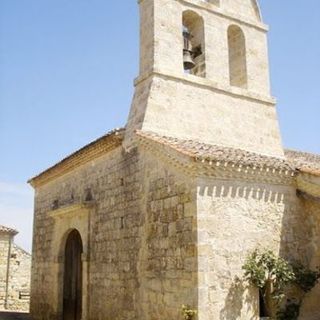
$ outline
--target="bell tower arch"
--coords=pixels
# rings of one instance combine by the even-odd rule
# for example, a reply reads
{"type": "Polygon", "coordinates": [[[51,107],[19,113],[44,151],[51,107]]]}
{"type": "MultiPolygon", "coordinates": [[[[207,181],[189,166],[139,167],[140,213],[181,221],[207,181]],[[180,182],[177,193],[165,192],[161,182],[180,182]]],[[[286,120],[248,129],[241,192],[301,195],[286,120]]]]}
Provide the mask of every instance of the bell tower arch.
{"type": "Polygon", "coordinates": [[[205,38],[204,21],[202,17],[193,11],[189,10],[183,12],[182,17],[182,24],[183,46],[183,68],[187,74],[188,73],[202,77],[206,77],[205,45],[205,38]]]}
{"type": "Polygon", "coordinates": [[[272,156],[284,157],[274,99],[271,95],[270,90],[267,36],[268,27],[262,22],[257,0],[139,0],[140,10],[140,71],[135,83],[135,93],[127,125],[126,136],[124,144],[128,148],[134,144],[134,131],[138,129],[178,138],[198,140],[205,143],[237,148],[272,156]]]}

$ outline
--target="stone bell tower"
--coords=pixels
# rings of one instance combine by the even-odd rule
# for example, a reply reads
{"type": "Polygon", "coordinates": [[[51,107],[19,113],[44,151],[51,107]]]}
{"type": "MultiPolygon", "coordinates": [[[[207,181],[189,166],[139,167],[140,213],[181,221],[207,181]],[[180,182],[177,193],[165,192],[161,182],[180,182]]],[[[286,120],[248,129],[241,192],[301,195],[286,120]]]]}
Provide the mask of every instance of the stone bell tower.
{"type": "Polygon", "coordinates": [[[268,54],[267,43],[267,26],[262,22],[257,2],[252,0],[140,0],[140,73],[135,82],[135,93],[127,126],[125,145],[129,148],[133,143],[134,131],[138,129],[176,138],[197,140],[205,143],[242,149],[271,156],[284,157],[274,100],[270,93],[268,54]]]}

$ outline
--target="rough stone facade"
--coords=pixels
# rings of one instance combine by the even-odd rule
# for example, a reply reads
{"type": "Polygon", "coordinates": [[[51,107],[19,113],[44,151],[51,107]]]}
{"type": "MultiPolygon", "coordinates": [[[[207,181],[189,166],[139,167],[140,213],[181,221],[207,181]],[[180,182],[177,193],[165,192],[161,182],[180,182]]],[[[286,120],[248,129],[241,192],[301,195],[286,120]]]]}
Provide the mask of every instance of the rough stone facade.
{"type": "MultiPolygon", "coordinates": [[[[141,320],[182,319],[181,304],[187,305],[198,311],[197,320],[259,320],[259,296],[257,290],[235,279],[242,276],[242,266],[248,253],[258,247],[269,248],[282,256],[298,259],[311,268],[320,265],[319,215],[320,205],[320,158],[303,153],[283,150],[279,131],[274,99],[270,96],[269,73],[267,53],[267,28],[262,22],[256,1],[246,0],[211,1],[191,0],[141,0],[141,53],[140,74],[135,83],[136,89],[127,127],[113,131],[79,150],[29,181],[35,189],[35,207],[33,248],[31,312],[34,320],[55,320],[61,318],[72,303],[64,286],[66,275],[76,276],[73,281],[81,281],[81,289],[72,293],[82,309],[75,318],[90,320],[141,320]],[[204,33],[198,33],[205,72],[197,77],[195,72],[183,73],[182,28],[185,22],[192,32],[193,18],[197,19],[197,29],[203,21],[204,33]],[[70,236],[75,229],[82,240],[80,265],[70,273],[66,255],[70,236]]],[[[318,286],[304,298],[300,320],[320,319],[318,286]]]]}
{"type": "Polygon", "coordinates": [[[31,255],[22,249],[14,243],[14,237],[17,233],[15,230],[0,226],[0,310],[29,311],[30,290],[31,264],[31,255]]]}
{"type": "Polygon", "coordinates": [[[58,271],[63,263],[60,257],[61,242],[69,231],[74,228],[80,230],[83,237],[85,255],[90,263],[90,272],[87,276],[87,298],[90,303],[87,312],[89,319],[148,319],[156,316],[177,314],[177,307],[184,303],[194,304],[196,300],[196,253],[194,213],[196,195],[185,176],[168,171],[155,159],[143,156],[136,150],[124,156],[120,147],[116,150],[39,189],[36,198],[36,215],[34,243],[35,248],[33,268],[32,303],[31,310],[36,319],[43,319],[44,315],[50,319],[54,319],[62,313],[60,300],[61,284],[61,273],[58,271]],[[92,193],[95,203],[83,211],[76,205],[83,202],[87,189],[92,193]],[[59,210],[52,210],[52,203],[57,199],[62,203],[61,216],[59,210]],[[164,301],[162,305],[153,305],[152,301],[158,300],[164,301]],[[71,206],[76,206],[72,214],[71,206]]]}

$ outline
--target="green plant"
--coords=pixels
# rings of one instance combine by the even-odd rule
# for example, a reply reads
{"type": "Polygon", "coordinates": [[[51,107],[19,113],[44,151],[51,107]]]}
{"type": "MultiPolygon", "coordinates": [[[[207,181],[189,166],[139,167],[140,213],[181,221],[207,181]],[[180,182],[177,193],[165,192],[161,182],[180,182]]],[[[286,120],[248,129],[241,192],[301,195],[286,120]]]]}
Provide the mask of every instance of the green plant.
{"type": "Polygon", "coordinates": [[[284,292],[286,285],[294,280],[295,276],[291,265],[285,260],[279,257],[276,257],[273,252],[269,250],[261,253],[259,250],[255,250],[251,255],[249,255],[243,267],[245,279],[255,286],[259,288],[262,294],[268,314],[272,315],[272,309],[274,309],[274,304],[279,305],[284,297],[284,292]]]}
{"type": "Polygon", "coordinates": [[[191,307],[187,305],[182,305],[182,311],[183,319],[186,320],[193,320],[197,313],[197,310],[189,308],[191,307]]]}
{"type": "Polygon", "coordinates": [[[320,270],[314,271],[308,269],[298,262],[290,263],[286,260],[280,257],[275,256],[273,252],[269,250],[262,252],[256,250],[251,254],[249,255],[243,267],[244,273],[244,278],[259,289],[262,294],[268,314],[272,314],[273,309],[277,309],[276,316],[276,320],[294,320],[298,319],[302,300],[305,293],[311,290],[316,285],[320,278],[320,270]],[[289,285],[294,285],[302,291],[302,294],[298,293],[297,301],[293,302],[288,300],[284,308],[280,309],[281,303],[285,297],[286,287],[289,285]]]}

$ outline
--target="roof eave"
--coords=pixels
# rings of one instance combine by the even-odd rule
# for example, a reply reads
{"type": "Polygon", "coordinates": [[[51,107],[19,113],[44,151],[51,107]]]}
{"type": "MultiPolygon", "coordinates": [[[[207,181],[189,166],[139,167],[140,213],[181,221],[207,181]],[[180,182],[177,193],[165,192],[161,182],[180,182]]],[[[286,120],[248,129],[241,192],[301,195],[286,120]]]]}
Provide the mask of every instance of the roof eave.
{"type": "Polygon", "coordinates": [[[27,181],[33,188],[36,188],[47,183],[52,180],[73,170],[77,166],[82,165],[103,155],[107,153],[121,145],[124,137],[125,128],[121,128],[120,129],[116,129],[109,132],[105,135],[97,139],[74,152],[57,163],[39,174],[35,176],[27,181]]]}

